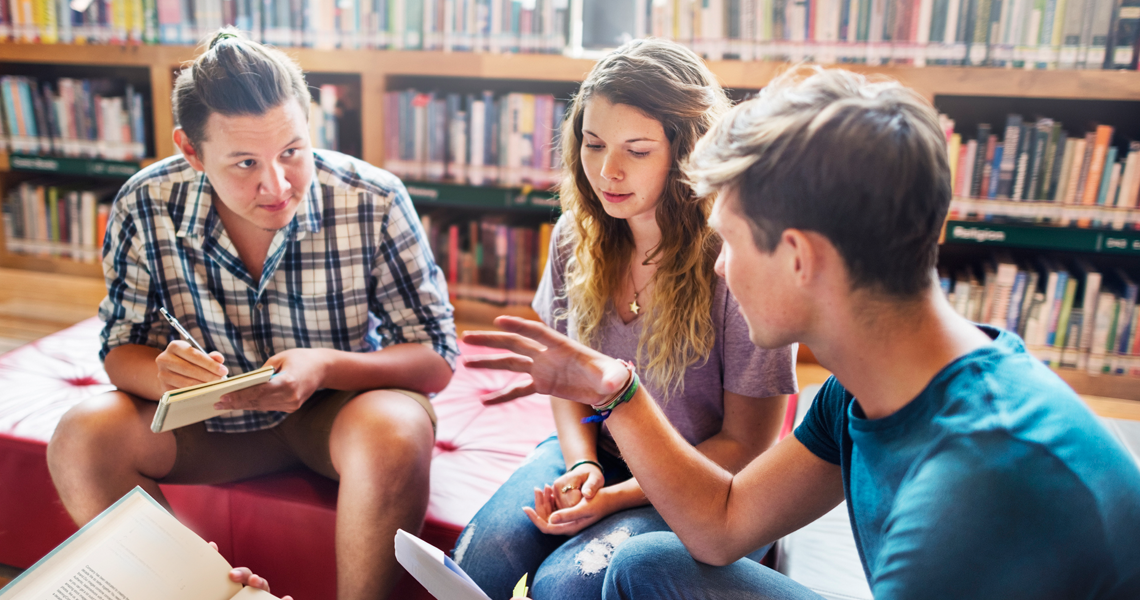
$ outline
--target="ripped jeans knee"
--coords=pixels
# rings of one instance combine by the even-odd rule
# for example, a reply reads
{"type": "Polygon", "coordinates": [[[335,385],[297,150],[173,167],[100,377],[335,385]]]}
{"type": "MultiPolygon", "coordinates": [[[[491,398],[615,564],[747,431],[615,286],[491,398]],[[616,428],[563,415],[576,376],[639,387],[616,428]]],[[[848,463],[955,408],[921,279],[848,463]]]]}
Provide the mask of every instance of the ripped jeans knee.
{"type": "Polygon", "coordinates": [[[614,513],[570,538],[544,561],[536,574],[531,589],[532,597],[538,600],[546,598],[600,598],[607,571],[616,552],[631,540],[640,535],[661,531],[669,531],[668,527],[654,508],[646,506],[614,513]]]}

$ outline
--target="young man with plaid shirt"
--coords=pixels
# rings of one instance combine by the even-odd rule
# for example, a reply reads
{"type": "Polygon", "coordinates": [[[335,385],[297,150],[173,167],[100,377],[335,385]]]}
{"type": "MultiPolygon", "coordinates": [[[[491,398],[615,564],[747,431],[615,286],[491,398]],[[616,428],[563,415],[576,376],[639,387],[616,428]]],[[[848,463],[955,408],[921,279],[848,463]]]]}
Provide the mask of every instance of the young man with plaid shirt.
{"type": "Polygon", "coordinates": [[[205,484],[233,481],[303,465],[340,483],[336,520],[337,584],[339,598],[385,598],[400,574],[392,549],[396,528],[418,531],[426,510],[435,417],[426,395],[443,389],[450,379],[457,353],[453,317],[443,276],[436,265],[404,186],[393,175],[342,154],[311,149],[307,119],[309,94],[300,69],[283,54],[222,31],[203,54],[179,76],[174,93],[175,141],[182,153],[141,171],[122,189],[113,207],[103,251],[108,293],[100,308],[104,366],[118,390],[79,404],[63,418],[48,448],[49,467],[63,503],[76,522],[83,525],[137,484],[164,502],[158,483],[205,484]],[[225,415],[158,435],[148,428],[163,392],[257,369],[265,364],[277,370],[271,382],[224,396],[216,408],[230,410],[225,415]],[[159,314],[160,307],[172,313],[209,354],[182,340],[159,314]]]}

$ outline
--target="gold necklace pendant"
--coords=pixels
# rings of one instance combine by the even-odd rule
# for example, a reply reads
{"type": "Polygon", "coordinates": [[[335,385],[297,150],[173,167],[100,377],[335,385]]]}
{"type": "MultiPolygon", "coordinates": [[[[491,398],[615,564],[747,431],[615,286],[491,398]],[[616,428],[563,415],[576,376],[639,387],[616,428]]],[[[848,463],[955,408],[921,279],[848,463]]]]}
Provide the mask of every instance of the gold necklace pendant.
{"type": "MultiPolygon", "coordinates": [[[[636,284],[633,278],[632,265],[631,263],[629,273],[630,283],[634,293],[634,299],[629,305],[630,310],[635,316],[639,314],[641,307],[638,303],[639,292],[644,290],[644,285],[641,291],[636,288],[636,284]]],[[[645,283],[647,287],[649,282],[645,283]]]]}

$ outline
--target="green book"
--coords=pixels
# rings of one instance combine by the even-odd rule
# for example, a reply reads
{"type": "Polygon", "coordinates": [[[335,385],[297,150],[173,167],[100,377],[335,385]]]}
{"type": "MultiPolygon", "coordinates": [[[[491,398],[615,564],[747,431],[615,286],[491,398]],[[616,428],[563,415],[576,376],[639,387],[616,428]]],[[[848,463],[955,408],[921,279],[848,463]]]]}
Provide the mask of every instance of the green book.
{"type": "MultiPolygon", "coordinates": [[[[1117,332],[1117,327],[1121,309],[1124,304],[1123,298],[1117,298],[1113,306],[1111,318],[1107,336],[1106,355],[1111,356],[1115,353],[1117,332]]],[[[1101,370],[1102,373],[1111,373],[1112,369],[1112,360],[1106,360],[1101,370]]]]}
{"type": "Polygon", "coordinates": [[[46,186],[46,196],[47,200],[50,226],[49,233],[49,237],[50,241],[55,242],[61,241],[60,230],[59,207],[59,189],[53,186],[46,186]]]}
{"type": "Polygon", "coordinates": [[[1070,277],[1066,284],[1058,321],[1054,346],[1059,351],[1051,362],[1051,366],[1058,367],[1060,363],[1060,350],[1065,347],[1065,339],[1068,332],[1068,325],[1078,285],[1077,277],[1070,277]]]}

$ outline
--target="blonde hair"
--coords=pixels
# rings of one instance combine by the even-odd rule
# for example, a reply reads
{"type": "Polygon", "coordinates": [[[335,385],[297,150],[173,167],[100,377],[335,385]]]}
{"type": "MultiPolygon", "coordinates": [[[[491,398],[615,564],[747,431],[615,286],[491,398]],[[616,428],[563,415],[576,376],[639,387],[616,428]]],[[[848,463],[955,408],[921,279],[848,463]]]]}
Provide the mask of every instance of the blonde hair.
{"type": "Polygon", "coordinates": [[[564,174],[560,192],[562,210],[574,224],[560,236],[560,245],[569,255],[565,273],[567,309],[555,318],[567,318],[581,342],[595,347],[601,342],[602,323],[608,305],[622,285],[635,244],[627,222],[607,215],[588,181],[581,160],[583,116],[587,101],[598,95],[612,103],[631,106],[661,123],[669,142],[673,161],[655,215],[663,238],[647,259],[657,263],[651,300],[643,317],[636,358],[643,376],[666,398],[683,390],[684,372],[689,366],[707,359],[715,341],[711,312],[716,280],[714,268],[720,240],[706,223],[712,206],[712,197],[697,198],[679,170],[696,143],[729,107],[729,99],[698,55],[678,44],[653,38],[628,42],[598,62],[572,101],[562,131],[564,174]]]}
{"type": "Polygon", "coordinates": [[[815,231],[827,237],[844,259],[853,287],[897,298],[912,298],[928,290],[937,257],[938,237],[950,203],[950,175],[945,138],[933,106],[918,93],[892,80],[874,79],[842,69],[798,66],[772,80],[757,97],[733,108],[696,146],[686,167],[687,177],[699,195],[734,188],[739,210],[748,221],[757,247],[767,253],[775,249],[785,228],[815,231]]]}

